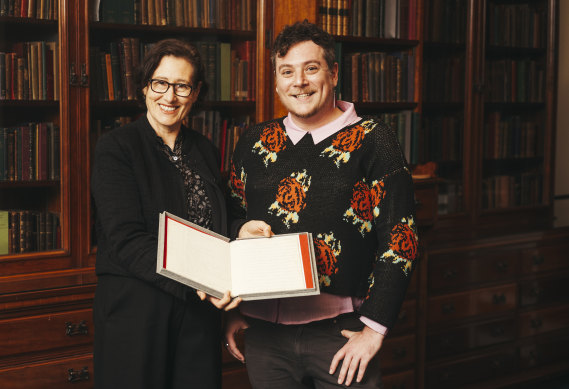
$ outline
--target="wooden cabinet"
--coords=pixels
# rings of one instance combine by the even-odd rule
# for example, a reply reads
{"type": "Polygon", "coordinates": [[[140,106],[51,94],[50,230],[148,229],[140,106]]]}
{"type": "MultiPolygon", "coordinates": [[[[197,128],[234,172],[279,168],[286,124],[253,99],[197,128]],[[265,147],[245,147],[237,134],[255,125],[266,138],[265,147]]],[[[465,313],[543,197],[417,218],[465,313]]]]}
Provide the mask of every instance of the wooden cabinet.
{"type": "Polygon", "coordinates": [[[431,251],[427,258],[428,277],[426,335],[426,380],[423,387],[499,387],[513,384],[548,373],[565,372],[569,359],[564,347],[569,327],[569,290],[567,286],[569,271],[566,261],[569,244],[569,230],[552,230],[547,233],[508,235],[496,239],[472,241],[460,247],[431,251]]]}

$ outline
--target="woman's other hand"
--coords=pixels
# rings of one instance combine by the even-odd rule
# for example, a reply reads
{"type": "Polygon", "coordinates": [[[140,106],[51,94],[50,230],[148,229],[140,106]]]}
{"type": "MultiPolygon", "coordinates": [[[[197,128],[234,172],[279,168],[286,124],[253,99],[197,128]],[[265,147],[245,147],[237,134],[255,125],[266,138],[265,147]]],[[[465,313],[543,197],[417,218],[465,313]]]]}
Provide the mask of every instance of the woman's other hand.
{"type": "Polygon", "coordinates": [[[226,291],[223,297],[219,299],[213,296],[209,295],[202,291],[196,291],[196,292],[201,301],[207,300],[208,301],[217,308],[227,311],[231,310],[235,308],[240,304],[242,300],[240,297],[232,298],[230,291],[226,291]]]}
{"type": "Polygon", "coordinates": [[[252,220],[247,222],[241,227],[239,231],[238,238],[246,238],[265,237],[269,237],[274,235],[271,229],[270,225],[269,225],[263,221],[259,220],[252,220]]]}

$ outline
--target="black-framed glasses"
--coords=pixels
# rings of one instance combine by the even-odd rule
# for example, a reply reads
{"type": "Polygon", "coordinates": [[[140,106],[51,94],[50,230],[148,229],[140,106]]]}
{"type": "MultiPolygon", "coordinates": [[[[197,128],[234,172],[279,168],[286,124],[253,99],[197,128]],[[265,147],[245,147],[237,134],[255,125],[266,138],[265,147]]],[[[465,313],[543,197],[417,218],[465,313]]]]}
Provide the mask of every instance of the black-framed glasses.
{"type": "Polygon", "coordinates": [[[191,85],[183,83],[171,83],[164,80],[156,79],[150,79],[150,86],[152,90],[157,93],[163,94],[167,92],[172,85],[175,94],[180,97],[187,97],[191,95],[193,88],[191,85]]]}

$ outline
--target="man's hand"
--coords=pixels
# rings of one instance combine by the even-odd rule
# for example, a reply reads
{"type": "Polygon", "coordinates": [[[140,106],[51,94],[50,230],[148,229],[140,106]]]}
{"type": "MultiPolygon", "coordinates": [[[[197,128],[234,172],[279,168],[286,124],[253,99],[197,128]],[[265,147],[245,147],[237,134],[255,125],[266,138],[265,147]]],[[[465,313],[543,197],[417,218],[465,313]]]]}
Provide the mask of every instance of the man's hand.
{"type": "Polygon", "coordinates": [[[225,329],[224,327],[225,339],[225,344],[229,352],[237,359],[243,363],[245,363],[245,359],[243,355],[239,349],[238,349],[235,337],[238,332],[249,327],[244,317],[240,313],[236,311],[232,311],[226,316],[225,329]]]}
{"type": "Polygon", "coordinates": [[[240,304],[242,300],[240,297],[232,298],[229,291],[225,292],[224,296],[220,299],[217,298],[207,294],[205,292],[197,290],[196,292],[201,301],[206,300],[219,309],[223,309],[226,311],[236,308],[240,304]]]}
{"type": "Polygon", "coordinates": [[[250,220],[241,226],[238,235],[239,238],[269,237],[275,234],[271,231],[271,227],[263,221],[259,220],[250,220]]]}
{"type": "Polygon", "coordinates": [[[335,354],[331,364],[329,373],[333,375],[341,360],[343,360],[338,379],[338,384],[343,384],[345,379],[345,385],[349,387],[357,371],[356,382],[361,382],[369,362],[377,353],[381,347],[385,336],[377,332],[366,326],[359,332],[355,332],[347,330],[342,330],[342,335],[348,339],[348,342],[335,354]]]}

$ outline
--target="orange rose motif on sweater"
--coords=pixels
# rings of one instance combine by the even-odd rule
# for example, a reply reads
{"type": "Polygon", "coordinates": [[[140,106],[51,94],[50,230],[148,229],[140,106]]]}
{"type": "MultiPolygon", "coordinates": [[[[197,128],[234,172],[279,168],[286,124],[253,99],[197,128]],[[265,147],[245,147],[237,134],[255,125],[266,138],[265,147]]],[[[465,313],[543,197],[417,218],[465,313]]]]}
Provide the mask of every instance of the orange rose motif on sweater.
{"type": "Polygon", "coordinates": [[[370,191],[371,197],[371,206],[373,207],[373,211],[374,217],[378,217],[380,213],[380,207],[381,203],[385,196],[384,185],[385,187],[384,181],[380,181],[374,180],[372,184],[370,191]]]}
{"type": "Polygon", "coordinates": [[[236,167],[232,164],[231,168],[229,184],[230,188],[230,196],[236,198],[240,200],[240,206],[245,210],[247,209],[247,205],[245,192],[246,175],[242,167],[239,177],[237,177],[236,167]]]}
{"type": "Polygon", "coordinates": [[[328,234],[318,234],[314,240],[315,255],[317,260],[317,265],[319,277],[319,283],[324,286],[330,286],[331,282],[331,276],[337,273],[338,270],[336,266],[337,258],[340,254],[341,250],[340,242],[335,239],[332,232],[328,234]]]}
{"type": "Polygon", "coordinates": [[[374,129],[377,124],[370,120],[366,120],[359,125],[355,126],[348,131],[339,131],[332,141],[332,144],[325,149],[321,154],[322,157],[328,156],[330,158],[334,157],[334,162],[339,169],[341,163],[347,163],[349,160],[352,152],[358,149],[362,146],[363,140],[365,136],[374,129]]]}
{"type": "Polygon", "coordinates": [[[409,275],[414,265],[414,262],[418,254],[418,239],[413,218],[409,217],[410,218],[402,218],[400,223],[396,224],[392,229],[390,234],[391,238],[387,251],[383,253],[380,259],[385,262],[390,261],[395,264],[399,262],[403,264],[402,270],[404,271],[405,275],[409,275]]]}
{"type": "Polygon", "coordinates": [[[277,159],[277,154],[286,148],[286,133],[278,123],[271,123],[261,132],[260,139],[254,144],[253,148],[258,151],[258,155],[264,155],[264,163],[267,167],[269,162],[275,162],[277,159]]]}
{"type": "Polygon", "coordinates": [[[280,181],[277,191],[276,200],[269,208],[269,213],[275,214],[278,216],[285,215],[283,222],[287,228],[290,228],[290,223],[297,223],[299,219],[298,213],[306,207],[306,193],[310,187],[311,179],[307,174],[306,169],[301,172],[292,173],[289,177],[286,177],[280,181]]]}
{"type": "Polygon", "coordinates": [[[358,181],[353,187],[352,198],[350,203],[350,207],[344,214],[344,220],[352,223],[352,224],[357,226],[362,236],[371,231],[372,227],[373,214],[372,209],[372,194],[364,179],[362,181],[358,181]]]}

